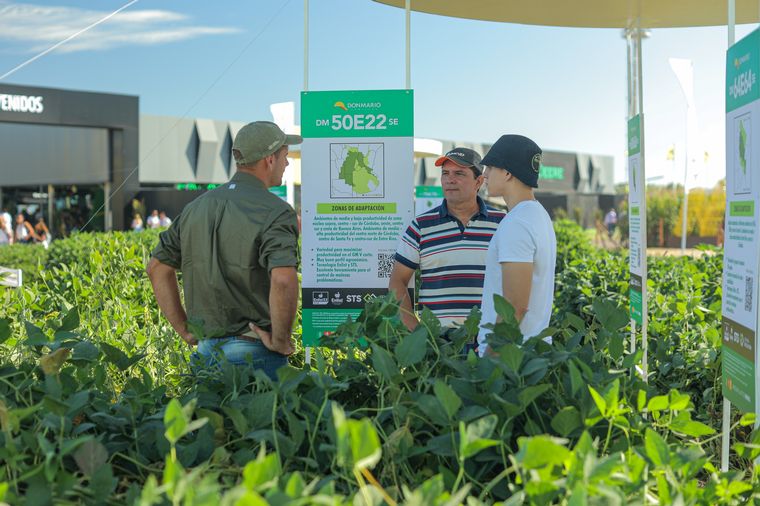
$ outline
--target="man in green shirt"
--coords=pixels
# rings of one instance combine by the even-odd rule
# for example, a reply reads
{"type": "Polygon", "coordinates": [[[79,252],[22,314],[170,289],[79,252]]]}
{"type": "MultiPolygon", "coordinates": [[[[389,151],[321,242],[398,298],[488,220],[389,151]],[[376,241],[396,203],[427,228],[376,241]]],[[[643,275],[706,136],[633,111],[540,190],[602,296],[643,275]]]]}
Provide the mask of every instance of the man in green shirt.
{"type": "Polygon", "coordinates": [[[270,186],[280,186],[287,163],[288,146],[303,142],[300,136],[286,135],[272,122],[258,121],[244,126],[235,137],[232,150],[238,170],[228,183],[206,193],[189,204],[166,231],[162,233],[146,269],[159,307],[174,329],[189,346],[199,345],[193,357],[208,366],[216,366],[223,355],[227,362],[239,365],[252,364],[274,379],[276,370],[287,363],[287,358],[294,350],[291,333],[297,309],[298,293],[297,265],[298,231],[296,214],[292,207],[267,190],[270,186]],[[184,298],[187,310],[181,305],[176,270],[182,271],[184,298]],[[198,330],[191,333],[189,322],[198,330]]]}

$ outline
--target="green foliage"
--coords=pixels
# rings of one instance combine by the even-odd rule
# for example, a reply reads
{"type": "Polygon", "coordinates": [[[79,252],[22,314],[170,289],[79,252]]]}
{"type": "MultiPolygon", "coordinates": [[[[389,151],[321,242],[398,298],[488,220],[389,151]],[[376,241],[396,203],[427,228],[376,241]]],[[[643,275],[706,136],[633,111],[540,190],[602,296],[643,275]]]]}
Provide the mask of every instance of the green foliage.
{"type": "MultiPolygon", "coordinates": [[[[0,293],[0,501],[16,504],[74,503],[93,504],[465,504],[575,504],[620,503],[746,504],[760,502],[760,475],[747,464],[760,453],[760,432],[749,432],[755,417],[745,416],[734,425],[738,471],[718,473],[715,427],[719,425],[721,257],[650,260],[650,382],[643,383],[636,371],[642,353],[628,351],[625,303],[628,289],[626,255],[595,251],[572,223],[557,223],[558,245],[557,292],[550,345],[536,337],[523,343],[510,306],[502,299],[496,301],[505,321],[495,326],[489,341],[496,354],[483,359],[460,353],[465,339],[443,340],[439,323],[429,311],[422,314],[420,326],[410,333],[401,322],[396,302],[389,297],[372,300],[357,321],[344,324],[315,352],[312,366],[281,368],[277,383],[245,369],[225,368],[193,375],[187,364],[189,350],[159,314],[143,271],[156,234],[84,234],[52,244],[46,264],[24,288],[0,293]]],[[[480,316],[475,311],[468,322],[470,334],[480,316]]]]}

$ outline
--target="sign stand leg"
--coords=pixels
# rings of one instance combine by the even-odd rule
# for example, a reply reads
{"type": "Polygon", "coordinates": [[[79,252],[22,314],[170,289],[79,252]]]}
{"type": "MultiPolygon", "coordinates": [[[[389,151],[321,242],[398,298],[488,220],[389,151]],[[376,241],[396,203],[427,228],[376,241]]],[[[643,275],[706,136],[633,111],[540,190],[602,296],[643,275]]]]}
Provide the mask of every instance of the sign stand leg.
{"type": "Polygon", "coordinates": [[[723,410],[722,433],[721,456],[721,471],[724,472],[728,471],[729,465],[730,426],[731,422],[730,410],[731,412],[731,402],[725,398],[723,400],[723,410]]]}
{"type": "Polygon", "coordinates": [[[311,355],[312,351],[311,347],[306,347],[305,350],[305,364],[310,365],[311,361],[311,355]]]}

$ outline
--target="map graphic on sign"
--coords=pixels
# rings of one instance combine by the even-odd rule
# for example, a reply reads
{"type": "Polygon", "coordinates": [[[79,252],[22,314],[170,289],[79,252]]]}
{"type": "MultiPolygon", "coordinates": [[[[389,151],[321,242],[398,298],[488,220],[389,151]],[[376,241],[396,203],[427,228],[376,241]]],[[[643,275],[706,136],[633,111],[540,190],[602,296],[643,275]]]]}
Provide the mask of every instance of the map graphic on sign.
{"type": "Polygon", "coordinates": [[[330,198],[384,198],[384,143],[330,143],[330,198]]]}
{"type": "Polygon", "coordinates": [[[734,165],[734,194],[743,194],[751,192],[751,171],[752,167],[751,153],[752,149],[751,142],[752,137],[751,124],[751,114],[745,114],[735,119],[735,144],[737,147],[737,154],[734,165]]]}

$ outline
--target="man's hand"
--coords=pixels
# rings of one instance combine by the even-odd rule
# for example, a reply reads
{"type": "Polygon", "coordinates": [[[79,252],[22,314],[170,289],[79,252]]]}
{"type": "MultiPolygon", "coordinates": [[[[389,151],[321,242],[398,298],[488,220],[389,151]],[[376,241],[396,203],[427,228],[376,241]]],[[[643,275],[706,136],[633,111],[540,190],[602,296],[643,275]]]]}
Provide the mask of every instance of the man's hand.
{"type": "Polygon", "coordinates": [[[255,332],[266,348],[277,353],[287,356],[292,355],[295,351],[295,349],[292,337],[290,337],[284,342],[279,340],[277,341],[273,340],[271,333],[264,330],[252,323],[249,323],[249,328],[255,332]]]}
{"type": "Polygon", "coordinates": [[[190,332],[186,330],[180,334],[181,337],[190,347],[198,345],[198,341],[194,335],[190,332]]]}
{"type": "Polygon", "coordinates": [[[400,312],[402,321],[408,330],[412,331],[418,326],[419,322],[413,310],[410,298],[408,292],[408,285],[415,272],[414,270],[395,260],[394,266],[389,281],[389,290],[393,292],[400,304],[400,312]]]}

